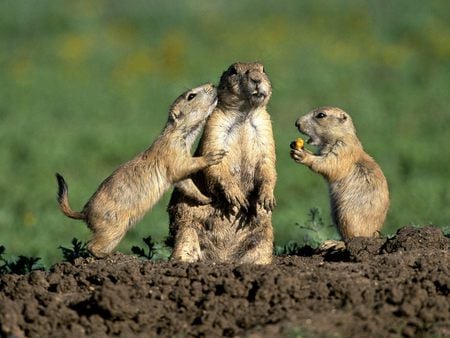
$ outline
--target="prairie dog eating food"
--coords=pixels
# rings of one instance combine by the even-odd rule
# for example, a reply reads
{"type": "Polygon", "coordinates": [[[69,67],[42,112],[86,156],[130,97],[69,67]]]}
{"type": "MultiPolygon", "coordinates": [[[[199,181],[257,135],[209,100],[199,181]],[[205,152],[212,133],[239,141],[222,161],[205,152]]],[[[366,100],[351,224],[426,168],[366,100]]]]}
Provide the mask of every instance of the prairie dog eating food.
{"type": "Polygon", "coordinates": [[[295,123],[300,132],[310,137],[307,142],[318,147],[320,151],[315,155],[305,149],[291,149],[291,157],[297,162],[308,166],[311,170],[320,174],[328,181],[330,197],[332,217],[344,240],[359,236],[366,237],[377,236],[385,220],[389,205],[389,193],[386,179],[377,163],[364,150],[358,138],[350,115],[339,108],[331,107],[320,107],[299,118],[295,123]]]}

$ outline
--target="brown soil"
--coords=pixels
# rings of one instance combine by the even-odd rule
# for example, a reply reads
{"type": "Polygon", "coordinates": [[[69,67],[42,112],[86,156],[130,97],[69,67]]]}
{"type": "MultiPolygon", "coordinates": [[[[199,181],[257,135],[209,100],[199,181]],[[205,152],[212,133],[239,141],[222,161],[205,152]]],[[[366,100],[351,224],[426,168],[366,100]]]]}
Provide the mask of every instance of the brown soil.
{"type": "Polygon", "coordinates": [[[433,337],[450,337],[450,239],[443,236],[441,230],[433,227],[418,228],[404,227],[392,239],[353,239],[344,252],[318,255],[278,257],[271,266],[191,264],[143,261],[133,256],[116,254],[104,260],[78,259],[73,263],[58,263],[49,272],[35,271],[26,276],[6,275],[0,277],[0,337],[219,337],[433,337]]]}

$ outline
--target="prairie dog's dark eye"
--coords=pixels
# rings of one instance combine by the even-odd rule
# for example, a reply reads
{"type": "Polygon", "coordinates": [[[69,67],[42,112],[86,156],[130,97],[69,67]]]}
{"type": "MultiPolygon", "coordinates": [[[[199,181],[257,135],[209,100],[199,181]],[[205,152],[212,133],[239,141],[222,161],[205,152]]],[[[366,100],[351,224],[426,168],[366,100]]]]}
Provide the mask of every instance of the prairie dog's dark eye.
{"type": "Polygon", "coordinates": [[[322,112],[319,112],[315,117],[319,119],[322,119],[326,117],[327,116],[326,113],[322,112]]]}
{"type": "Polygon", "coordinates": [[[194,98],[195,98],[197,94],[195,93],[190,93],[187,98],[188,101],[190,101],[194,98]]]}
{"type": "Polygon", "coordinates": [[[229,75],[236,75],[237,73],[237,69],[233,66],[231,66],[229,70],[229,75]]]}

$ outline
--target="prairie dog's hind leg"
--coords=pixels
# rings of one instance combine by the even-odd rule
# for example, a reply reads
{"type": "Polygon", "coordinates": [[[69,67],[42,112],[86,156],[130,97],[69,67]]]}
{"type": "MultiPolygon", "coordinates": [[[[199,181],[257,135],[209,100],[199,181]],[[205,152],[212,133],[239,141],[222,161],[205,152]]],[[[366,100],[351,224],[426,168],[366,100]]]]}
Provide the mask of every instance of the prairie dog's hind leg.
{"type": "Polygon", "coordinates": [[[190,178],[183,180],[176,183],[175,186],[186,196],[202,205],[210,204],[212,201],[212,199],[204,195],[198,188],[190,178]]]}
{"type": "Polygon", "coordinates": [[[247,235],[246,239],[242,242],[242,246],[238,253],[237,261],[241,264],[257,264],[261,265],[270,264],[273,258],[273,230],[270,224],[270,215],[266,215],[262,217],[260,226],[259,224],[259,229],[255,229],[247,235]]]}
{"type": "Polygon", "coordinates": [[[88,251],[93,255],[98,258],[102,258],[108,256],[114,249],[126,234],[128,226],[110,225],[106,227],[98,227],[93,229],[93,235],[92,239],[88,242],[88,251]]]}
{"type": "Polygon", "coordinates": [[[196,262],[201,260],[201,252],[199,240],[198,235],[196,231],[193,227],[187,226],[179,229],[175,239],[175,245],[172,254],[171,259],[177,260],[185,262],[196,262]]]}

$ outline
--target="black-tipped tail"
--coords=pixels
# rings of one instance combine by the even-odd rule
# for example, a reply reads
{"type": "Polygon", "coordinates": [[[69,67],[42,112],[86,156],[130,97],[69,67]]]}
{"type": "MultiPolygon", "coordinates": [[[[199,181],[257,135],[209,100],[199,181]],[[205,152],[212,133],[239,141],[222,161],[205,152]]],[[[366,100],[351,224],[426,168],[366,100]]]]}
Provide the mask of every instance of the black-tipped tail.
{"type": "Polygon", "coordinates": [[[83,213],[74,211],[70,208],[68,201],[68,188],[67,184],[64,179],[63,176],[56,172],[56,176],[58,185],[57,200],[61,211],[68,217],[75,219],[83,219],[85,218],[83,213]]]}
{"type": "Polygon", "coordinates": [[[57,200],[60,205],[64,197],[68,192],[68,188],[63,176],[58,173],[56,173],[56,176],[58,185],[57,200]]]}

